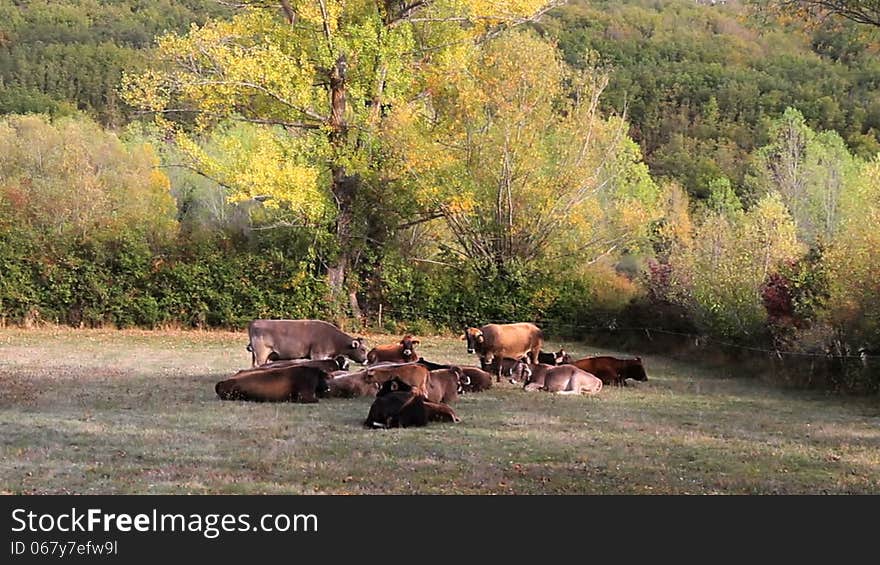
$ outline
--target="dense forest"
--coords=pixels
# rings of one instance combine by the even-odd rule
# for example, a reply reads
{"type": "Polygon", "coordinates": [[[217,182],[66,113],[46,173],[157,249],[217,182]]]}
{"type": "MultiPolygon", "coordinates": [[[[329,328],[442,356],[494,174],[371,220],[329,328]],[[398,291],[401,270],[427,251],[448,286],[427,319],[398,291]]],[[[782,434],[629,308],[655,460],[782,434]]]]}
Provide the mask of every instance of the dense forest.
{"type": "Polygon", "coordinates": [[[373,324],[381,304],[387,328],[423,332],[488,321],[539,320],[554,333],[575,335],[612,327],[664,329],[762,348],[812,352],[880,349],[875,223],[880,211],[880,28],[835,17],[804,20],[738,2],[696,2],[687,0],[569,1],[292,2],[187,0],[0,0],[0,197],[0,316],[5,323],[51,322],[77,325],[239,327],[255,317],[315,317],[373,324]]]}

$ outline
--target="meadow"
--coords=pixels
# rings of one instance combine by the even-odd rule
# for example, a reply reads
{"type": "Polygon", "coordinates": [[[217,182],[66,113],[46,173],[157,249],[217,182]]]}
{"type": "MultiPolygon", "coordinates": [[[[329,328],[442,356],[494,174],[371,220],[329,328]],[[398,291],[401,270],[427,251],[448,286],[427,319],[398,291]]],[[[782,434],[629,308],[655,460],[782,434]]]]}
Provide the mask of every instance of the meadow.
{"type": "MultiPolygon", "coordinates": [[[[497,494],[880,493],[880,406],[875,400],[780,388],[763,382],[741,369],[713,369],[657,356],[644,357],[650,380],[623,388],[607,388],[597,397],[559,397],[543,393],[527,393],[506,382],[486,393],[466,395],[455,405],[461,424],[435,424],[423,429],[371,430],[361,427],[371,399],[325,399],[315,405],[224,402],[213,391],[215,382],[250,364],[246,333],[228,332],[0,328],[0,493],[282,493],[299,494],[426,493],[497,494]]],[[[474,364],[459,338],[422,336],[421,355],[432,361],[474,364]]],[[[553,348],[563,345],[577,357],[606,351],[582,343],[549,343],[553,348]]],[[[370,344],[393,341],[393,335],[367,335],[370,344]]]]}

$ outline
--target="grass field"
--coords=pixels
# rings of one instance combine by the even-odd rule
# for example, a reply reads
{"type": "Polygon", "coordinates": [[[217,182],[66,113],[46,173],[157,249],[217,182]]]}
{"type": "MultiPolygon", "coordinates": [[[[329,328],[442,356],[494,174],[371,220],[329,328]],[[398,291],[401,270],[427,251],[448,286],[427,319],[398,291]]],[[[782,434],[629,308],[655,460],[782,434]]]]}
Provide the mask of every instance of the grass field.
{"type": "MultiPolygon", "coordinates": [[[[402,430],[367,430],[361,426],[371,400],[326,399],[315,405],[220,402],[212,391],[216,381],[251,363],[244,333],[76,330],[57,328],[34,330],[2,329],[0,338],[0,491],[8,493],[799,493],[880,493],[880,403],[875,399],[858,399],[774,388],[755,379],[738,378],[658,357],[645,358],[650,381],[622,389],[607,388],[597,397],[559,397],[543,393],[526,393],[511,385],[463,397],[455,407],[463,422],[402,430]]],[[[474,363],[456,338],[422,338],[421,354],[438,362],[474,363]]],[[[590,346],[567,343],[576,356],[599,352],[590,346]]],[[[389,336],[369,336],[371,344],[390,340],[389,336]]]]}

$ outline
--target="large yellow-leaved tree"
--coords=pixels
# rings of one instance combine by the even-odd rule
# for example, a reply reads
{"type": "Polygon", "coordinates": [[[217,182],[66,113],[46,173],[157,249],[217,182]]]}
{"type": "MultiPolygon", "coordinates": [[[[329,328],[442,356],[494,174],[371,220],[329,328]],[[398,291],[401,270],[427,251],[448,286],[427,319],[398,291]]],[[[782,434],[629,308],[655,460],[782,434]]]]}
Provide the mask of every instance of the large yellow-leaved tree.
{"type": "Polygon", "coordinates": [[[562,1],[554,0],[282,0],[278,2],[240,1],[242,8],[231,20],[213,21],[182,36],[168,35],[158,39],[158,64],[149,72],[125,78],[124,95],[131,104],[154,113],[189,157],[190,166],[228,187],[231,200],[259,199],[289,213],[293,222],[329,223],[335,237],[336,253],[327,262],[327,279],[333,302],[343,307],[347,296],[354,315],[360,313],[353,288],[345,286],[352,257],[353,223],[357,221],[354,203],[364,177],[371,173],[382,150],[378,134],[390,109],[429,94],[430,79],[457,67],[477,44],[512,27],[535,19],[562,1]],[[245,143],[233,135],[228,139],[229,151],[220,154],[203,151],[196,136],[200,128],[213,127],[231,120],[245,121],[253,127],[245,143]]]}

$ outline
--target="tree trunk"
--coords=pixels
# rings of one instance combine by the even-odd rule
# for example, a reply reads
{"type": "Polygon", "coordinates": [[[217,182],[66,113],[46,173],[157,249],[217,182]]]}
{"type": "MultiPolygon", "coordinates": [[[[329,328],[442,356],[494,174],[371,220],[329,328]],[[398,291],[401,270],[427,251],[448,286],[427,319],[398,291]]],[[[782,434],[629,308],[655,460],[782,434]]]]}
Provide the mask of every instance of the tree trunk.
{"type": "MultiPolygon", "coordinates": [[[[344,167],[335,164],[332,168],[332,182],[331,191],[337,206],[336,232],[338,247],[338,252],[334,261],[327,268],[327,279],[330,292],[330,301],[334,308],[342,313],[349,307],[353,316],[360,317],[361,311],[355,291],[347,292],[345,283],[352,263],[352,237],[353,205],[358,179],[347,176],[344,167]]],[[[346,107],[346,79],[347,65],[346,58],[343,53],[336,60],[329,77],[331,108],[329,124],[331,129],[330,139],[338,155],[344,151],[348,126],[345,117],[346,107]]]]}

